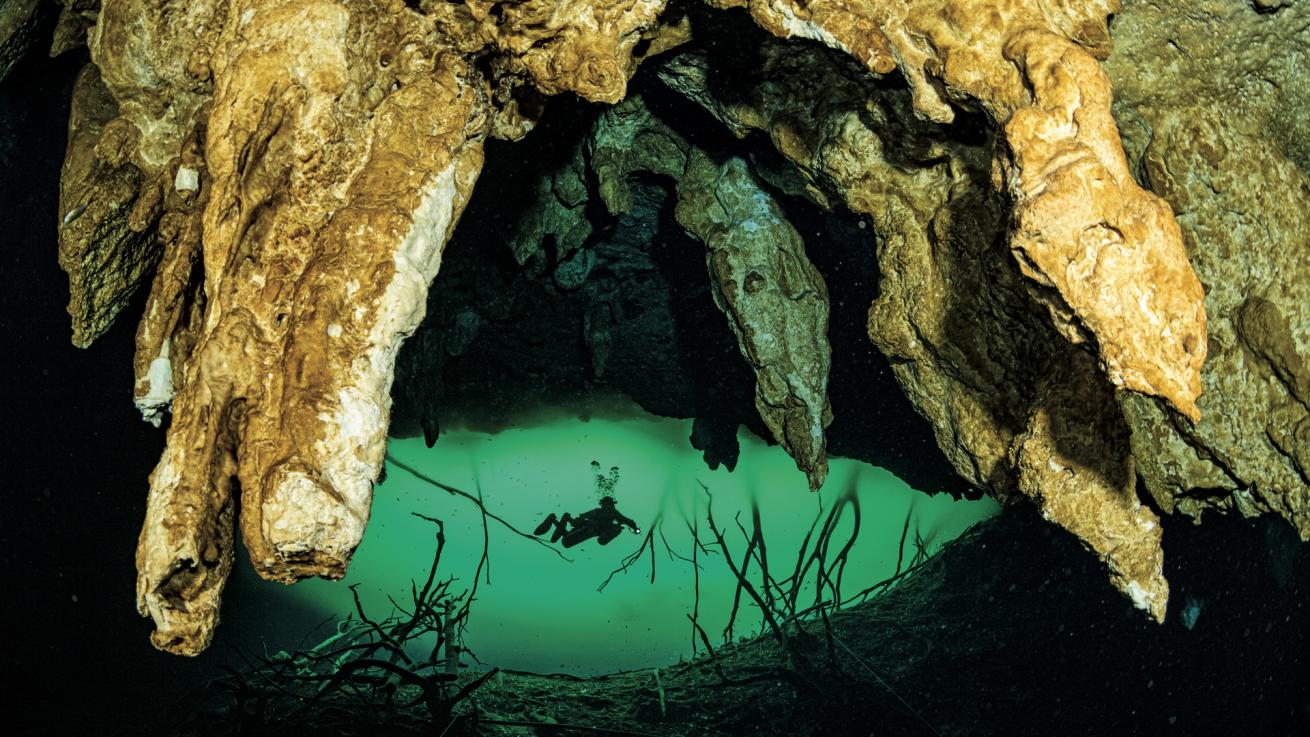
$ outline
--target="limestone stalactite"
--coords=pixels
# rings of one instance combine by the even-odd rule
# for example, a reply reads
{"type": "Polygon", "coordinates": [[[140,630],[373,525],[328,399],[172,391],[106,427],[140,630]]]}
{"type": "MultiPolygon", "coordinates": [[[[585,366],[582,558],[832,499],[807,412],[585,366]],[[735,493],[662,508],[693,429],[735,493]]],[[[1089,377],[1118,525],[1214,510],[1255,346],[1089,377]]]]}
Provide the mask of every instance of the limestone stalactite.
{"type": "MultiPolygon", "coordinates": [[[[1310,153],[1303,109],[1310,106],[1310,74],[1295,41],[1310,30],[1310,10],[1302,2],[1252,11],[1247,3],[1128,2],[1109,31],[1116,0],[710,0],[694,8],[658,0],[403,3],[399,0],[294,0],[274,6],[249,0],[66,2],[53,47],[62,52],[85,33],[92,61],[75,88],[61,192],[60,261],[69,274],[75,343],[85,346],[106,330],[139,285],[151,284],[137,336],[135,400],[148,421],[174,413],[138,550],[138,607],[157,622],[156,645],[195,654],[211,638],[238,524],[260,574],[284,582],[311,575],[341,576],[363,531],[385,443],[395,351],[422,318],[428,285],[481,166],[483,138],[523,139],[544,113],[544,97],[562,92],[614,105],[535,190],[534,206],[508,240],[519,267],[548,277],[558,294],[588,293],[582,337],[595,378],[609,372],[617,307],[591,276],[620,255],[595,253],[601,207],[614,219],[660,207],[651,188],[677,193],[676,220],[706,245],[713,292],[756,376],[758,413],[817,488],[824,476],[828,401],[827,294],[775,192],[860,215],[882,280],[868,315],[867,332],[959,475],[1004,501],[1028,499],[1102,558],[1119,590],[1157,619],[1166,605],[1158,520],[1135,497],[1138,474],[1159,508],[1198,516],[1207,508],[1280,513],[1310,537],[1310,321],[1305,314],[1310,153]],[[716,157],[658,120],[628,87],[639,64],[689,41],[695,50],[660,57],[657,78],[751,143],[767,139],[786,162],[716,157]],[[783,40],[695,43],[729,9],[783,40]],[[1238,116],[1216,99],[1240,100],[1238,116]]],[[[31,0],[0,3],[0,77],[28,40],[38,6],[31,0]]],[[[470,348],[485,320],[473,312],[440,350],[454,356],[470,348]]]]}
{"type": "Polygon", "coordinates": [[[1017,223],[1010,242],[1037,299],[1049,308],[1055,328],[1074,342],[1092,340],[1105,372],[1116,385],[1165,399],[1192,421],[1198,420],[1199,371],[1205,357],[1205,316],[1200,283],[1190,266],[1169,206],[1139,187],[1130,176],[1110,112],[1109,82],[1096,61],[1108,53],[1107,15],[1117,10],[1118,2],[1053,3],[1031,0],[1003,4],[970,0],[902,0],[898,2],[831,0],[803,3],[788,0],[734,0],[728,4],[747,6],[760,25],[779,36],[813,39],[852,55],[874,73],[900,69],[913,91],[915,113],[942,124],[955,119],[953,103],[976,101],[1005,132],[1004,185],[1013,198],[1017,223]]]}
{"type": "Polygon", "coordinates": [[[1137,498],[1135,464],[1130,448],[1128,428],[1113,399],[1111,389],[1098,375],[1089,355],[1080,351],[1071,353],[1067,362],[1041,377],[1031,415],[1024,431],[1014,438],[1011,451],[1020,489],[1038,505],[1043,517],[1072,532],[1107,564],[1111,581],[1139,608],[1157,621],[1164,622],[1169,590],[1163,574],[1162,532],[1158,517],[1137,498]]]}
{"type": "Polygon", "coordinates": [[[1083,351],[1062,339],[1033,311],[1024,279],[1007,253],[1003,204],[990,183],[990,140],[966,143],[949,127],[929,122],[906,126],[913,100],[906,91],[877,89],[814,48],[777,43],[764,45],[759,72],[745,71],[726,83],[737,93],[729,100],[716,99],[709,88],[712,60],[689,54],[677,56],[660,67],[665,83],[704,106],[740,136],[752,130],[766,132],[779,151],[796,163],[818,201],[834,199],[867,216],[873,227],[881,275],[880,294],[869,310],[869,336],[891,360],[898,381],[918,410],[934,424],[939,445],[961,475],[1000,498],[1030,497],[1049,513],[1048,518],[1075,533],[1106,562],[1115,584],[1155,618],[1162,618],[1168,589],[1160,570],[1159,528],[1150,526],[1151,512],[1131,503],[1135,492],[1126,442],[1084,442],[1068,451],[1075,437],[1066,418],[1086,415],[1089,423],[1122,431],[1107,381],[1085,371],[1083,351]],[[1033,465],[1041,453],[1062,453],[1064,476],[1033,465]],[[1070,377],[1081,393],[1058,392],[1048,387],[1050,375],[1070,377]],[[1102,470],[1129,464],[1117,482],[1102,481],[1102,470]],[[826,91],[819,97],[806,91],[816,86],[826,91]]]}
{"type": "Polygon", "coordinates": [[[756,375],[755,404],[772,435],[784,446],[807,475],[811,489],[818,490],[827,475],[826,430],[833,418],[827,391],[831,354],[827,336],[829,310],[827,287],[805,254],[803,241],[777,203],[756,180],[742,159],[730,159],[719,166],[702,153],[693,152],[683,178],[678,182],[677,218],[708,247],[707,261],[716,304],[727,315],[742,352],[756,375]]]}
{"type": "Polygon", "coordinates": [[[1050,310],[1056,328],[1073,343],[1092,339],[1105,371],[1115,385],[1166,399],[1193,422],[1199,420],[1200,370],[1205,354],[1205,319],[1200,282],[1187,259],[1178,225],[1167,203],[1139,187],[1130,174],[1111,113],[1110,82],[1093,57],[1048,33],[1024,32],[1010,40],[1005,50],[1023,69],[1034,96],[1034,104],[1016,110],[1004,127],[1009,156],[1008,188],[1015,202],[1011,247],[1024,274],[1033,284],[1034,298],[1050,310]]]}
{"type": "Polygon", "coordinates": [[[117,116],[117,104],[102,84],[97,67],[88,65],[80,74],[74,88],[69,124],[69,137],[61,177],[60,265],[70,278],[70,304],[74,343],[85,347],[105,331],[158,262],[160,250],[150,230],[156,218],[150,192],[143,184],[141,171],[125,158],[123,138],[128,132],[117,116]]]}
{"type": "MultiPolygon", "coordinates": [[[[234,3],[224,24],[211,14],[204,77],[213,96],[192,108],[192,116],[205,110],[203,147],[196,146],[199,122],[175,124],[141,139],[137,153],[143,171],[169,158],[162,178],[171,184],[165,260],[142,331],[148,407],[155,409],[175,391],[168,446],[152,477],[148,511],[138,551],[138,606],[156,621],[155,645],[175,652],[196,653],[208,644],[232,553],[235,495],[239,489],[243,538],[260,575],[288,582],[310,575],[340,576],[362,535],[384,450],[392,369],[399,343],[419,322],[442,249],[477,176],[488,118],[484,94],[462,57],[443,48],[401,39],[423,37],[424,23],[418,14],[306,1],[272,9],[234,3]],[[189,287],[204,295],[199,325],[176,312],[179,290],[189,287]],[[203,210],[187,205],[194,196],[204,199],[203,210]],[[198,257],[202,280],[189,277],[198,257]]],[[[186,114],[185,104],[166,111],[139,99],[119,106],[139,122],[186,114]]],[[[104,21],[92,45],[103,69],[114,62],[105,55],[114,25],[104,21]]]]}
{"type": "Polygon", "coordinates": [[[629,176],[637,172],[669,177],[679,198],[674,214],[679,223],[708,248],[707,263],[716,304],[727,317],[742,354],[756,376],[755,405],[771,435],[789,452],[806,476],[812,489],[819,489],[827,473],[826,429],[833,419],[827,388],[832,353],[828,341],[828,293],[822,278],[806,256],[803,240],[786,218],[779,203],[761,186],[744,161],[735,158],[720,165],[653,116],[636,96],[605,114],[591,141],[591,161],[596,173],[600,198],[612,212],[622,212],[633,207],[629,176]]]}
{"type": "MultiPolygon", "coordinates": [[[[154,272],[150,298],[137,335],[135,399],[148,421],[173,410],[168,446],[152,477],[149,507],[138,551],[138,607],[156,621],[155,645],[174,652],[195,653],[208,645],[232,557],[233,525],[238,524],[260,575],[289,582],[310,575],[341,576],[362,534],[385,443],[394,360],[400,343],[422,318],[427,288],[481,165],[481,142],[488,133],[520,138],[533,124],[537,94],[571,91],[596,100],[618,101],[643,52],[685,41],[685,27],[657,24],[663,1],[610,4],[541,2],[436,4],[419,10],[400,2],[301,0],[287,4],[105,0],[87,37],[94,67],[85,72],[72,122],[64,182],[68,216],[60,256],[70,275],[76,341],[84,346],[105,330],[129,295],[154,272]],[[488,50],[496,52],[489,80],[470,60],[488,50]],[[234,520],[234,494],[241,494],[241,520],[234,520]]],[[[86,15],[78,6],[61,21],[55,49],[66,48],[86,15]]]]}
{"type": "Polygon", "coordinates": [[[815,201],[836,201],[869,218],[878,239],[869,238],[870,257],[878,260],[881,274],[880,294],[869,312],[869,336],[891,359],[897,379],[918,410],[933,423],[939,445],[961,476],[1003,498],[1015,490],[1008,462],[1009,428],[1022,424],[1030,382],[1022,366],[1042,364],[1049,349],[1032,335],[1038,330],[1028,318],[1022,286],[997,249],[1002,213],[986,189],[987,151],[978,146],[951,144],[935,124],[919,130],[897,122],[909,113],[909,94],[871,90],[852,71],[833,64],[822,49],[776,43],[763,46],[759,71],[749,70],[726,81],[738,94],[730,100],[715,99],[710,88],[710,58],[681,54],[660,67],[660,77],[674,89],[703,105],[740,137],[754,131],[768,134],[775,148],[798,166],[815,201]],[[1020,318],[997,325],[967,316],[992,314],[1020,318]],[[810,89],[824,89],[824,95],[809,94],[810,89]]]}
{"type": "MultiPolygon", "coordinates": [[[[1178,226],[1168,206],[1133,181],[1112,117],[1108,79],[1095,60],[1109,51],[1105,17],[1114,4],[1050,7],[1034,2],[996,6],[962,2],[855,3],[760,0],[710,4],[744,6],[762,27],[783,38],[808,38],[850,55],[875,74],[899,68],[909,82],[914,113],[939,125],[956,120],[955,104],[976,101],[1002,129],[994,178],[1013,203],[1015,222],[1007,239],[1023,281],[996,264],[987,240],[999,238],[1002,226],[978,185],[987,171],[976,151],[936,144],[932,132],[911,147],[926,165],[910,176],[897,128],[878,126],[879,116],[865,115],[858,91],[845,104],[781,102],[809,97],[777,77],[798,72],[800,55],[766,54],[764,79],[755,96],[736,94],[733,105],[711,99],[705,66],[694,61],[671,64],[664,78],[736,129],[767,130],[778,150],[799,164],[816,186],[836,190],[853,210],[871,215],[878,234],[884,293],[870,310],[870,337],[892,358],[908,395],[937,428],[939,441],[959,472],[1003,498],[1018,490],[1049,509],[1059,486],[1026,472],[1021,450],[1037,435],[1059,444],[1049,421],[1017,437],[1024,415],[1074,412],[1071,395],[1041,390],[1033,369],[1064,375],[1081,360],[1024,316],[1029,299],[1045,307],[1057,332],[1072,344],[1089,344],[1113,385],[1163,398],[1194,423],[1198,419],[1199,373],[1206,351],[1201,285],[1186,258],[1178,226]],[[954,325],[958,302],[972,302],[970,313],[997,317],[975,321],[985,338],[960,355],[975,339],[954,325]],[[964,285],[988,273],[980,297],[964,285]]],[[[1158,531],[1136,506],[1108,504],[1066,506],[1051,518],[1078,534],[1107,561],[1116,584],[1139,605],[1160,619],[1167,590],[1159,571],[1158,531]],[[1116,523],[1090,525],[1091,505],[1116,523]]],[[[1124,460],[1122,445],[1101,445],[1078,454],[1089,472],[1124,460]]]]}

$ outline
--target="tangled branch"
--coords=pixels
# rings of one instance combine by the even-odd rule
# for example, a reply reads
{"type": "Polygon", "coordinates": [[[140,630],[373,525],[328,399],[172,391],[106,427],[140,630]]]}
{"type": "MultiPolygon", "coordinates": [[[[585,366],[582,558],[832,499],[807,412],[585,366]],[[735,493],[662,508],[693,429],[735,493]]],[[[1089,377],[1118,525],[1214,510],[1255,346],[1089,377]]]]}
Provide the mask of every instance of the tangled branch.
{"type": "Polygon", "coordinates": [[[453,577],[442,579],[437,576],[446,542],[443,521],[417,513],[413,515],[436,525],[433,559],[422,585],[411,579],[409,606],[397,605],[387,618],[376,620],[367,613],[356,586],[350,587],[355,609],[331,635],[312,647],[273,654],[244,654],[246,670],[231,669],[213,685],[227,692],[234,702],[232,711],[251,726],[322,724],[342,719],[352,724],[365,723],[381,714],[403,712],[421,706],[427,715],[424,721],[434,733],[445,733],[470,715],[455,715],[455,709],[499,670],[494,669],[460,686],[460,648],[455,630],[468,616],[471,594],[452,592],[453,577]],[[413,655],[413,646],[424,637],[435,637],[435,643],[423,658],[413,655]]]}

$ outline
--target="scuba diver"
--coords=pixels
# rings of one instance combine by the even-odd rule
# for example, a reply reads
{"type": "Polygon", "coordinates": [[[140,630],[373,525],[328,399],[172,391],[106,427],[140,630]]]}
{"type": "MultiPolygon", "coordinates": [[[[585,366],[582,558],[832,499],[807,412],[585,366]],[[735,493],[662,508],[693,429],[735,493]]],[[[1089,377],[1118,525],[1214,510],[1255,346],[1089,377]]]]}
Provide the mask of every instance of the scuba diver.
{"type": "Polygon", "coordinates": [[[606,545],[619,535],[625,525],[639,534],[640,530],[634,521],[618,512],[614,498],[610,496],[603,496],[599,501],[598,507],[576,516],[566,513],[559,517],[551,512],[533,532],[537,535],[543,535],[554,526],[550,541],[553,543],[562,540],[565,548],[571,548],[595,536],[599,545],[606,545]]]}

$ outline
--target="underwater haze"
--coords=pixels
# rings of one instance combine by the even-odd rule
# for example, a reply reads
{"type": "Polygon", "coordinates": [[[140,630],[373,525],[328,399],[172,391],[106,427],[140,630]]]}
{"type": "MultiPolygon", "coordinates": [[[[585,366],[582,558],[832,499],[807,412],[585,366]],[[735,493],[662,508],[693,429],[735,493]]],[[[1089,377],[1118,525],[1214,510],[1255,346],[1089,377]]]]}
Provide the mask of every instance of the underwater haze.
{"type": "MultiPolygon", "coordinates": [[[[429,450],[420,439],[391,439],[391,457],[433,479],[484,498],[487,509],[528,534],[549,512],[577,514],[596,506],[601,490],[591,462],[598,462],[605,481],[618,468],[614,492],[619,511],[637,522],[641,535],[626,530],[605,547],[591,540],[557,554],[488,519],[488,564],[476,594],[464,643],[482,662],[505,669],[590,675],[671,664],[692,655],[693,633],[688,617],[696,603],[697,578],[691,566],[693,523],[705,548],[699,551],[699,622],[717,644],[729,616],[738,582],[715,546],[705,518],[708,503],[736,561],[741,559],[747,543],[734,518],[749,530],[752,500],[759,506],[771,570],[792,572],[801,543],[822,509],[823,516],[848,493],[857,500],[861,527],[842,576],[844,598],[890,576],[914,557],[916,531],[932,550],[999,510],[994,500],[957,501],[946,495],[925,496],[882,469],[835,457],[824,489],[814,494],[785,451],[741,430],[741,458],[737,471],[709,470],[687,440],[692,422],[643,415],[634,409],[630,417],[615,413],[586,420],[564,417],[493,434],[451,429],[429,450]],[[654,530],[651,545],[625,569],[615,573],[654,530]],[[909,514],[908,534],[897,550],[909,514]]],[[[423,582],[434,553],[434,525],[412,513],[442,519],[447,540],[437,577],[456,577],[455,590],[469,588],[483,550],[482,516],[475,503],[442,490],[389,461],[386,482],[378,486],[368,530],[344,581],[309,580],[288,588],[258,580],[248,565],[236,565],[237,587],[254,589],[279,611],[302,611],[299,633],[292,622],[280,623],[287,641],[269,640],[269,630],[227,634],[227,639],[248,647],[291,650],[321,618],[345,618],[354,608],[350,586],[357,583],[362,605],[371,617],[383,617],[409,596],[411,578],[423,582]]],[[[762,622],[757,608],[743,599],[735,633],[755,635],[762,622]]],[[[847,505],[832,536],[834,547],[850,539],[856,511],[847,505]]],[[[310,642],[332,634],[325,625],[310,642]]]]}

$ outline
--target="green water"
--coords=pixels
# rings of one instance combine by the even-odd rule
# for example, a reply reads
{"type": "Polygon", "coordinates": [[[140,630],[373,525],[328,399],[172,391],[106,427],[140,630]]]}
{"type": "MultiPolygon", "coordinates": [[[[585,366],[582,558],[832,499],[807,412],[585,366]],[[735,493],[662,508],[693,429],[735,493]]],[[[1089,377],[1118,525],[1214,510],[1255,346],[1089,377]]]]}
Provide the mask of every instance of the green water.
{"type": "MultiPolygon", "coordinates": [[[[476,494],[480,487],[487,509],[529,533],[548,512],[582,512],[595,506],[599,495],[591,461],[620,469],[615,491],[619,511],[634,519],[645,533],[658,519],[652,584],[650,551],[598,591],[607,576],[641,545],[642,536],[626,531],[604,548],[592,540],[564,552],[568,560],[491,522],[488,574],[479,587],[465,642],[485,664],[515,669],[585,675],[669,664],[692,654],[692,630],[686,615],[693,609],[695,586],[692,565],[667,552],[692,557],[690,521],[694,516],[702,541],[710,541],[703,484],[712,492],[713,514],[738,562],[746,546],[735,516],[750,530],[750,500],[758,502],[772,569],[791,573],[799,546],[823,502],[826,510],[849,491],[858,496],[862,529],[849,555],[842,588],[847,597],[895,571],[902,528],[908,510],[913,519],[903,555],[912,558],[915,528],[935,548],[998,509],[994,501],[955,501],[944,495],[930,497],[911,489],[888,472],[857,462],[833,458],[829,478],[820,494],[809,493],[804,477],[784,451],[742,431],[740,460],[736,472],[709,471],[688,440],[691,421],[639,416],[625,418],[559,419],[491,434],[462,430],[445,432],[431,450],[419,439],[391,440],[390,454],[442,482],[476,494]]],[[[390,463],[387,481],[377,488],[369,528],[344,582],[308,581],[266,593],[321,612],[350,612],[353,606],[347,586],[356,582],[367,612],[380,617],[389,612],[388,593],[404,604],[412,578],[423,579],[433,551],[433,524],[411,516],[413,511],[444,520],[447,542],[439,575],[458,577],[457,587],[469,585],[483,549],[482,515],[474,504],[435,488],[390,463]]],[[[721,555],[700,553],[700,622],[716,645],[721,640],[736,582],[721,555]]],[[[740,635],[756,632],[762,623],[757,609],[744,600],[736,631],[740,635]]],[[[849,539],[853,516],[848,506],[832,539],[834,552],[849,539]]],[[[253,578],[243,565],[238,575],[253,578]]]]}

